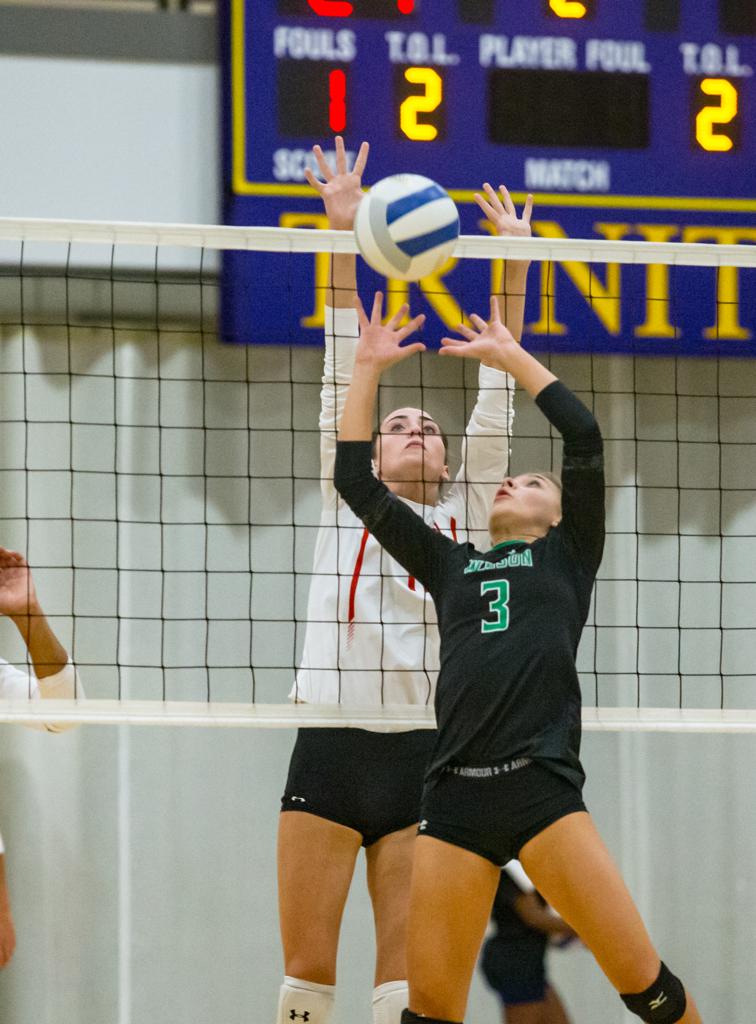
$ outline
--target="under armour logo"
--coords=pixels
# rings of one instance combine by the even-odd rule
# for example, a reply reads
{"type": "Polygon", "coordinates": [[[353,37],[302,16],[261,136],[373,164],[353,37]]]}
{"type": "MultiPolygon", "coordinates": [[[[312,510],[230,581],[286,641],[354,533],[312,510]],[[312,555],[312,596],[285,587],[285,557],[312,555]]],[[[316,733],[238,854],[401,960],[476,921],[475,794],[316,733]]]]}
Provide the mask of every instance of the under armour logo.
{"type": "Polygon", "coordinates": [[[292,1009],[289,1014],[289,1019],[293,1021],[297,1019],[301,1019],[305,1022],[309,1022],[310,1015],[309,1011],[305,1011],[302,1013],[298,1013],[296,1010],[292,1009]]]}
{"type": "Polygon", "coordinates": [[[428,822],[428,821],[424,819],[419,824],[418,829],[419,831],[423,831],[427,828],[428,822]]]}
{"type": "Polygon", "coordinates": [[[667,998],[663,991],[662,991],[659,996],[655,999],[649,1002],[649,1010],[656,1010],[666,1002],[667,998]]]}
{"type": "Polygon", "coordinates": [[[306,799],[298,796],[293,796],[290,798],[292,801],[305,802],[306,802],[306,799]]]}

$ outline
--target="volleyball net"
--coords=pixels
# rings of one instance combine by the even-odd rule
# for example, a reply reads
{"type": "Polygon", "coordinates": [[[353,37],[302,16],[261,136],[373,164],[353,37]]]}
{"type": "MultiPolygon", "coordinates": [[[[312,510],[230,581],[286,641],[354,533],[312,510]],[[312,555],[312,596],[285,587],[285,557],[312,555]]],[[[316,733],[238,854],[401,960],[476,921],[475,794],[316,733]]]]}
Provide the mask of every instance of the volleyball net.
{"type": "MultiPolygon", "coordinates": [[[[46,615],[79,670],[87,698],[75,701],[1,703],[0,720],[280,726],[291,725],[432,726],[431,707],[386,705],[377,692],[366,706],[290,702],[304,643],[322,498],[318,420],[324,351],[317,346],[222,343],[217,330],[223,253],[253,251],[278,261],[282,294],[315,289],[314,313],[329,299],[321,270],[329,253],[355,252],[351,234],[324,231],[0,220],[0,545],[26,555],[46,615]]],[[[733,355],[732,324],[744,342],[753,334],[741,312],[755,306],[756,246],[462,236],[454,257],[502,286],[501,260],[531,259],[529,321],[545,362],[595,411],[605,439],[608,519],[606,548],[578,658],[587,728],[756,730],[756,361],[733,355]],[[558,320],[556,288],[581,289],[588,324],[607,325],[625,271],[648,284],[646,318],[666,326],[672,354],[655,358],[640,336],[635,354],[570,353],[558,320]],[[674,317],[693,287],[712,295],[705,358],[674,352],[674,317]],[[654,284],[666,287],[654,307],[654,284]]],[[[380,414],[399,406],[420,406],[442,423],[449,440],[452,477],[477,391],[477,368],[428,352],[385,375],[380,414]]],[[[558,467],[561,444],[527,396],[515,397],[511,472],[558,467]]],[[[18,632],[6,617],[0,619],[0,657],[23,668],[30,660],[18,632]]],[[[301,327],[296,302],[284,300],[292,341],[301,327]]],[[[414,290],[389,282],[390,302],[413,301],[414,290]]],[[[454,318],[482,310],[458,293],[454,318]]],[[[425,283],[423,300],[433,305],[433,282],[425,283]]]]}

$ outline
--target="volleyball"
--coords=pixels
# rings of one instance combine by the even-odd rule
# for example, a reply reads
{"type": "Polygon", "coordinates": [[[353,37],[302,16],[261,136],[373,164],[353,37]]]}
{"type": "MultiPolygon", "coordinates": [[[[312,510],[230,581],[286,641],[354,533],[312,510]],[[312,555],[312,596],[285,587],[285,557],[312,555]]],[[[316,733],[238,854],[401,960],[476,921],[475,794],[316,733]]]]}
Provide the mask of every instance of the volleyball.
{"type": "Polygon", "coordinates": [[[355,234],[359,250],[368,265],[386,277],[409,281],[415,281],[432,273],[439,268],[452,252],[460,230],[459,217],[455,203],[442,187],[427,177],[415,174],[398,174],[379,180],[360,203],[355,220],[355,234]]]}

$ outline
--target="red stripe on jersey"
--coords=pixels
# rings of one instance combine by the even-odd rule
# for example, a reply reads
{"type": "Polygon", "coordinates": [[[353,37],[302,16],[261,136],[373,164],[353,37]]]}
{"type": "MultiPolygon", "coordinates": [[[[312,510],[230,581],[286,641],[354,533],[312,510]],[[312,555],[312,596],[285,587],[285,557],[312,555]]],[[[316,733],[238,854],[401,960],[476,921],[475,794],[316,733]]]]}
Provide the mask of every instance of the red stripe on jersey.
{"type": "Polygon", "coordinates": [[[456,530],[457,525],[455,517],[450,517],[450,528],[453,540],[458,543],[457,532],[457,528],[456,530]]]}
{"type": "Polygon", "coordinates": [[[353,572],[350,588],[349,601],[348,620],[350,623],[354,620],[355,612],[355,605],[356,593],[362,566],[366,544],[369,534],[368,528],[364,528],[360,546],[353,572]]]}

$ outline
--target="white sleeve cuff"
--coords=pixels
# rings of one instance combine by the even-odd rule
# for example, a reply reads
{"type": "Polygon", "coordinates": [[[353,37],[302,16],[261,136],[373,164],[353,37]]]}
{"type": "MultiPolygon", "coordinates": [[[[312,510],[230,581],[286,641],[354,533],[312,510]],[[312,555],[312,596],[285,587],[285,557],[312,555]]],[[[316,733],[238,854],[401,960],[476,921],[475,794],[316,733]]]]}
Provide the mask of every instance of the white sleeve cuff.
{"type": "Polygon", "coordinates": [[[74,665],[69,661],[65,667],[55,674],[41,678],[37,677],[40,695],[44,699],[68,699],[81,698],[85,696],[78,673],[74,665]]]}

